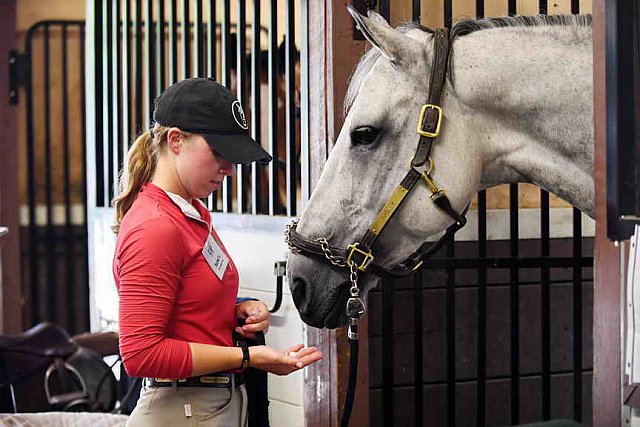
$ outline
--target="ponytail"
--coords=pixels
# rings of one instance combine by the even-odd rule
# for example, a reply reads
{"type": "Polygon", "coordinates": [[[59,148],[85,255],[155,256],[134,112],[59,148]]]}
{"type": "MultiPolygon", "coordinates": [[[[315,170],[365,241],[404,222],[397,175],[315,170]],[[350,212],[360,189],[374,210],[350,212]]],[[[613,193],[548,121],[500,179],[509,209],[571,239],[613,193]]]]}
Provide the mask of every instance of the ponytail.
{"type": "Polygon", "coordinates": [[[116,209],[116,223],[112,226],[112,230],[117,234],[121,223],[125,215],[131,207],[143,185],[152,179],[161,145],[166,139],[167,132],[169,128],[156,124],[153,128],[140,135],[129,149],[124,168],[120,175],[118,185],[119,195],[113,200],[113,204],[116,209]]]}

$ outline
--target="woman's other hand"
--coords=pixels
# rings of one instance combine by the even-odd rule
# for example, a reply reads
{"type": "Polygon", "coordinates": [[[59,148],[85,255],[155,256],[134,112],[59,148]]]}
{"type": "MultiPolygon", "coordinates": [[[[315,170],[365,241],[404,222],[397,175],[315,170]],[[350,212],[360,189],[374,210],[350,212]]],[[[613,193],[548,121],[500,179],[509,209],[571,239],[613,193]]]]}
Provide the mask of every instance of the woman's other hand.
{"type": "Polygon", "coordinates": [[[304,348],[304,344],[297,344],[283,351],[279,351],[266,346],[255,346],[249,347],[250,355],[250,362],[249,366],[269,372],[278,375],[286,375],[303,368],[317,361],[322,359],[322,354],[317,348],[313,347],[304,348]]]}
{"type": "Polygon", "coordinates": [[[261,331],[267,333],[269,326],[269,320],[270,314],[266,305],[262,301],[248,300],[237,304],[235,308],[236,318],[244,320],[244,325],[236,327],[236,332],[246,338],[254,340],[256,339],[255,333],[261,331]]]}

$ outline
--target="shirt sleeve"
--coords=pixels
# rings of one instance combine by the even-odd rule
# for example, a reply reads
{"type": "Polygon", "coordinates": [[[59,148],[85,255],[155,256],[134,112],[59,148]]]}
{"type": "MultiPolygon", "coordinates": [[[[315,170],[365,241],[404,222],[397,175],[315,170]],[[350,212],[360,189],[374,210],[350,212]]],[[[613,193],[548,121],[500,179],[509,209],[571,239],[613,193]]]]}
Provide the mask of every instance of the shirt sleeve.
{"type": "Polygon", "coordinates": [[[188,342],[166,337],[166,328],[181,278],[181,272],[185,253],[183,241],[179,231],[168,218],[156,218],[148,221],[129,232],[123,241],[116,261],[119,279],[119,307],[120,351],[126,371],[130,376],[138,377],[183,378],[191,375],[192,367],[192,356],[188,342]]]}

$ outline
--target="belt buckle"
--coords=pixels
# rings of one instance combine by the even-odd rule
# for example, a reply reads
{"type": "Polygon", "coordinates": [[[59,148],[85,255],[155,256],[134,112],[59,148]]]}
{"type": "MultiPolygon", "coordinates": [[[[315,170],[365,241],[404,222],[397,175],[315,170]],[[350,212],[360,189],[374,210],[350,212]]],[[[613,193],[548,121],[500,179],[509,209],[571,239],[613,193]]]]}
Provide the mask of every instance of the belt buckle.
{"type": "Polygon", "coordinates": [[[199,382],[203,384],[208,384],[229,385],[231,382],[231,377],[227,375],[221,374],[216,375],[205,375],[199,377],[199,382]]]}

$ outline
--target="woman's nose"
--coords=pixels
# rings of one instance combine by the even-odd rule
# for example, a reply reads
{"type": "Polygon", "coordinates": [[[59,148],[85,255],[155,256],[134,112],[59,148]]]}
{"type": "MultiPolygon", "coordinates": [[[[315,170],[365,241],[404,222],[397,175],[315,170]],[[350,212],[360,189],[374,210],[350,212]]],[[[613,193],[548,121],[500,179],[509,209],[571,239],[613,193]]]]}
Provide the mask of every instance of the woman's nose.
{"type": "Polygon", "coordinates": [[[229,176],[234,174],[235,170],[235,166],[232,162],[224,160],[223,161],[220,168],[220,172],[221,174],[229,176]]]}

